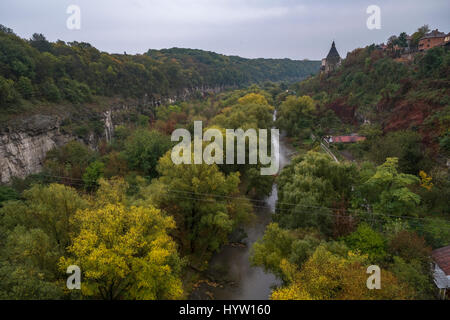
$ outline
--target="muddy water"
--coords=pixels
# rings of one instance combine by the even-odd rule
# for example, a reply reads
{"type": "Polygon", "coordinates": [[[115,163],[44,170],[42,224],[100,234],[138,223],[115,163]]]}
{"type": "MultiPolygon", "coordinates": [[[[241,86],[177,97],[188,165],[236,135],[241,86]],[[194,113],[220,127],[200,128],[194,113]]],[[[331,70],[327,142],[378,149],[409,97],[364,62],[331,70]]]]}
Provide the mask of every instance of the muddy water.
{"type": "MultiPolygon", "coordinates": [[[[215,287],[209,289],[215,299],[225,299],[238,300],[249,299],[264,300],[269,298],[273,286],[279,285],[280,281],[272,273],[265,273],[263,269],[259,267],[252,267],[249,260],[251,247],[255,242],[263,236],[266,227],[271,221],[271,217],[274,212],[275,206],[277,199],[277,187],[274,183],[271,195],[265,199],[265,204],[263,209],[260,202],[255,209],[256,218],[254,222],[244,228],[247,235],[243,242],[246,246],[226,246],[218,253],[214,255],[210,263],[210,270],[211,274],[220,274],[221,279],[226,279],[225,284],[215,287]]],[[[289,161],[291,152],[282,136],[281,135],[279,143],[279,155],[280,171],[289,161]]],[[[278,143],[278,141],[273,141],[273,143],[278,143]]]]}

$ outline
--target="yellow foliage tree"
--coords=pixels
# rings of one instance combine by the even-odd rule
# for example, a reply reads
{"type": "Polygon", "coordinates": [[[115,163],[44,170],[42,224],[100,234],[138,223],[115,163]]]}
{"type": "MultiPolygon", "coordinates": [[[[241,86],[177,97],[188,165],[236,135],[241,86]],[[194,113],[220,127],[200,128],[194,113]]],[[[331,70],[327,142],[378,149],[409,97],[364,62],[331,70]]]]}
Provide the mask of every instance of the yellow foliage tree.
{"type": "Polygon", "coordinates": [[[238,103],[242,105],[251,104],[265,105],[269,105],[268,101],[266,99],[263,95],[255,93],[250,93],[238,99],[238,103]]]}
{"type": "Polygon", "coordinates": [[[424,188],[430,191],[432,189],[433,185],[432,181],[432,177],[428,175],[427,174],[425,171],[421,170],[419,173],[419,175],[421,179],[420,185],[424,188]]]}
{"type": "Polygon", "coordinates": [[[83,275],[81,288],[83,295],[103,299],[177,299],[183,296],[182,284],[179,275],[182,263],[178,256],[175,241],[166,233],[175,227],[174,220],[170,217],[163,215],[160,210],[150,207],[126,207],[120,202],[113,204],[107,204],[100,208],[80,210],[74,216],[73,223],[78,226],[79,231],[73,238],[68,250],[70,256],[61,258],[60,267],[64,270],[70,265],[76,265],[81,268],[83,275]]]}
{"type": "Polygon", "coordinates": [[[407,299],[411,296],[407,287],[398,281],[393,274],[387,271],[382,271],[381,276],[381,289],[377,290],[372,290],[368,289],[366,283],[368,275],[364,266],[367,257],[349,251],[347,257],[342,257],[334,254],[327,250],[324,245],[320,245],[315,252],[303,266],[301,270],[297,270],[295,266],[286,261],[281,262],[281,268],[287,275],[286,279],[292,279],[287,286],[278,289],[273,292],[271,298],[276,299],[288,300],[291,299],[338,300],[407,299]]]}

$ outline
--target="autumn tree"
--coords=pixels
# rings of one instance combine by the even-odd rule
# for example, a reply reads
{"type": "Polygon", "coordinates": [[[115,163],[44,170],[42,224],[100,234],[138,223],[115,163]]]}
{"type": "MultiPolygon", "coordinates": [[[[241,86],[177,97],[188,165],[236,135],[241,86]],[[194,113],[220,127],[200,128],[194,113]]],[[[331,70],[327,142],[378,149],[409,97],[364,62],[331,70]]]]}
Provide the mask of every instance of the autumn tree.
{"type": "Polygon", "coordinates": [[[77,211],[72,220],[72,224],[78,226],[79,231],[72,236],[71,243],[67,250],[69,254],[60,259],[60,266],[62,270],[73,264],[80,266],[83,276],[82,292],[84,296],[106,299],[177,299],[183,297],[183,291],[180,276],[182,262],[178,256],[176,244],[168,234],[176,226],[173,218],[165,215],[159,210],[150,206],[145,207],[125,206],[122,197],[124,184],[117,180],[115,184],[103,183],[98,192],[105,200],[109,199],[111,203],[101,204],[96,207],[77,211]]]}
{"type": "Polygon", "coordinates": [[[345,256],[340,256],[332,253],[326,249],[323,244],[317,248],[312,256],[308,259],[300,270],[287,261],[282,261],[282,269],[290,280],[286,286],[275,290],[272,294],[272,299],[284,300],[291,299],[338,300],[406,299],[409,298],[408,291],[408,287],[403,283],[398,281],[396,277],[389,271],[382,270],[381,276],[383,280],[383,284],[380,290],[368,290],[366,283],[367,279],[366,266],[366,257],[349,251],[345,256]]]}

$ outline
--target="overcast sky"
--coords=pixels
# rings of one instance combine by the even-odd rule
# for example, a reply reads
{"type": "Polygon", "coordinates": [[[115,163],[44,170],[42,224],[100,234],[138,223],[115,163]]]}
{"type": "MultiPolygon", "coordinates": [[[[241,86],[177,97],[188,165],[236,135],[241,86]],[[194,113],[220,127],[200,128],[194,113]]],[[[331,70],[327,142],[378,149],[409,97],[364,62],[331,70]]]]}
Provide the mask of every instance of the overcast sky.
{"type": "Polygon", "coordinates": [[[88,42],[103,51],[118,53],[143,53],[150,48],[155,49],[175,47],[195,48],[252,58],[261,57],[267,58],[320,59],[327,54],[332,40],[336,41],[337,50],[344,58],[348,51],[373,43],[382,43],[391,35],[404,31],[410,34],[423,24],[446,32],[450,32],[450,0],[444,0],[292,0],[88,0],[0,0],[0,23],[11,28],[21,37],[30,38],[34,32],[43,33],[49,40],[80,41],[88,42]],[[366,10],[369,5],[378,5],[381,9],[381,30],[369,30],[366,26],[367,15],[366,10]],[[70,30],[65,26],[69,15],[65,12],[70,4],[78,5],[81,10],[81,30],[70,30]]]}

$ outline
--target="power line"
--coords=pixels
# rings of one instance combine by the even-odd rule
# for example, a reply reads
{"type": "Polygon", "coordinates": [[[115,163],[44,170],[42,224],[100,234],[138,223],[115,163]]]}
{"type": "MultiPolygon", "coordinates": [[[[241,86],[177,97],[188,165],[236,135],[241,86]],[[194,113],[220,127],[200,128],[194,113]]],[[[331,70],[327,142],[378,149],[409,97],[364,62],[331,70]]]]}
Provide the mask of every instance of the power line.
{"type": "MultiPolygon", "coordinates": [[[[250,199],[243,197],[231,196],[209,193],[203,193],[183,190],[179,190],[166,187],[167,192],[186,194],[196,196],[202,196],[242,201],[248,201],[252,202],[252,206],[256,208],[267,208],[267,204],[266,200],[250,199]],[[263,205],[258,205],[253,202],[265,203],[263,205]]],[[[359,209],[350,209],[352,208],[341,211],[344,213],[359,213],[372,215],[365,221],[372,221],[375,219],[382,221],[380,217],[389,217],[399,219],[421,220],[424,221],[428,218],[417,217],[399,216],[382,213],[371,214],[366,211],[359,209]]],[[[277,205],[293,206],[293,209],[283,208],[278,207],[276,211],[287,212],[296,211],[298,206],[299,207],[318,209],[324,209],[332,211],[341,209],[329,207],[307,205],[279,202],[277,201],[277,205]]],[[[75,185],[84,186],[86,182],[97,182],[97,180],[87,180],[67,177],[41,174],[41,176],[77,181],[84,181],[82,182],[72,183],[75,185]]],[[[221,202],[216,199],[214,200],[210,200],[202,198],[198,198],[175,196],[177,198],[189,199],[198,201],[221,202]]],[[[331,216],[346,217],[351,217],[355,218],[354,216],[337,214],[322,212],[313,212],[316,214],[323,214],[331,216]]],[[[447,224],[450,229],[450,223],[444,221],[443,223],[447,224]]],[[[148,176],[143,176],[143,178],[152,178],[148,176]]],[[[364,218],[359,216],[357,217],[364,220],[364,218]]],[[[224,203],[226,200],[222,200],[224,203]]]]}
{"type": "MultiPolygon", "coordinates": [[[[382,219],[382,215],[378,215],[376,214],[369,217],[353,216],[349,215],[345,215],[337,213],[321,212],[312,212],[312,214],[323,215],[333,217],[353,219],[357,219],[369,222],[379,221],[380,222],[386,222],[382,219]]],[[[226,203],[225,200],[220,201],[215,199],[196,198],[178,195],[174,197],[178,199],[194,200],[204,202],[221,202],[226,203]]],[[[253,208],[269,209],[267,205],[265,206],[252,204],[253,208]]],[[[285,212],[292,212],[291,209],[276,208],[278,211],[285,212]]],[[[417,225],[424,226],[423,224],[416,221],[410,221],[413,223],[417,226],[417,225]]],[[[298,208],[294,208],[293,211],[299,213],[303,213],[302,211],[298,211],[298,208]]],[[[394,216],[399,219],[404,217],[398,216],[394,216]]],[[[343,214],[344,213],[349,211],[343,210],[343,214]]]]}

